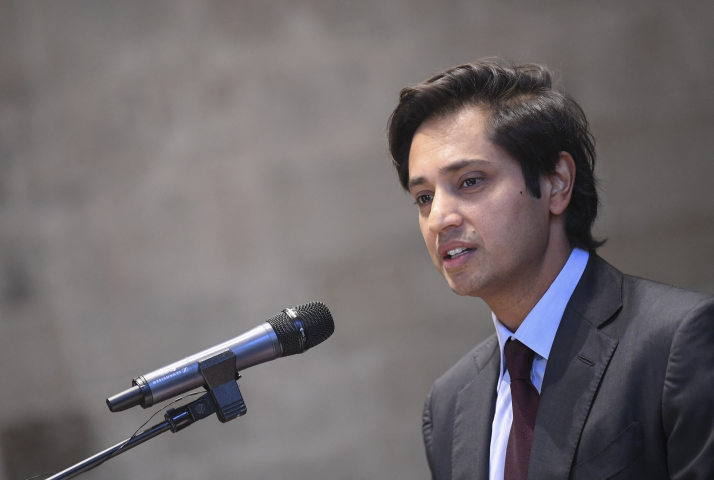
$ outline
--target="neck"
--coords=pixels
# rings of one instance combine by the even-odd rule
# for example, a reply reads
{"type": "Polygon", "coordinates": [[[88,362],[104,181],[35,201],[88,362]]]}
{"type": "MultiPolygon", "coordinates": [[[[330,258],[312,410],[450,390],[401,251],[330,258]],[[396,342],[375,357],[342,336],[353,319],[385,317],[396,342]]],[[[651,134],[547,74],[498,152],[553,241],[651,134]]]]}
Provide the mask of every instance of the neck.
{"type": "Polygon", "coordinates": [[[543,256],[531,265],[524,266],[522,270],[518,272],[517,278],[510,279],[508,289],[495,294],[483,299],[489,306],[500,322],[512,332],[515,332],[538,302],[543,296],[557,277],[567,262],[572,250],[566,238],[559,238],[555,241],[550,242],[543,256]]]}

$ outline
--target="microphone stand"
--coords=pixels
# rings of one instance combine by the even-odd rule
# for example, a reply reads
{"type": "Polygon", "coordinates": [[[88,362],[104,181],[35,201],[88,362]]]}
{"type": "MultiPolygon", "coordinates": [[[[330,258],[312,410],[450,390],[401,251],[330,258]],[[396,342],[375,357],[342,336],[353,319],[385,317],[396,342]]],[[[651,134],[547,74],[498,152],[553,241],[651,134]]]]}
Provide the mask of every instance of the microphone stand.
{"type": "Polygon", "coordinates": [[[235,354],[229,349],[199,362],[199,370],[202,374],[206,382],[205,387],[208,392],[195,401],[180,407],[170,409],[164,414],[165,421],[155,425],[150,428],[48,478],[45,480],[63,480],[73,478],[100,465],[106,461],[169,430],[175,433],[202,419],[215,413],[222,424],[245,414],[247,410],[236,380],[240,378],[240,374],[236,370],[235,354]]]}

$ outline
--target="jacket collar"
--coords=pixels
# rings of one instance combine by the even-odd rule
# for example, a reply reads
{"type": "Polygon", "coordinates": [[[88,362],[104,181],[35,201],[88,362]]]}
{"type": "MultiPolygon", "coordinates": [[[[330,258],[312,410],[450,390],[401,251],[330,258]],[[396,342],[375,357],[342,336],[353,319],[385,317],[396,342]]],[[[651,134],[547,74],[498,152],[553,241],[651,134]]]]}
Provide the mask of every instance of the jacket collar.
{"type": "Polygon", "coordinates": [[[622,306],[622,274],[595,254],[591,254],[587,267],[567,306],[556,335],[548,362],[541,392],[529,464],[529,479],[568,479],[579,440],[597,390],[619,341],[603,333],[599,328],[616,314],[622,306]]]}
{"type": "Polygon", "coordinates": [[[496,401],[496,383],[500,369],[499,348],[495,333],[484,342],[482,346],[473,353],[474,369],[474,379],[464,386],[457,394],[454,415],[451,471],[451,478],[455,480],[479,478],[488,478],[491,433],[496,401]]]}
{"type": "Polygon", "coordinates": [[[622,307],[622,282],[623,276],[621,272],[612,266],[596,254],[591,253],[585,270],[568,304],[585,319],[595,327],[598,328],[615,314],[622,307]]]}

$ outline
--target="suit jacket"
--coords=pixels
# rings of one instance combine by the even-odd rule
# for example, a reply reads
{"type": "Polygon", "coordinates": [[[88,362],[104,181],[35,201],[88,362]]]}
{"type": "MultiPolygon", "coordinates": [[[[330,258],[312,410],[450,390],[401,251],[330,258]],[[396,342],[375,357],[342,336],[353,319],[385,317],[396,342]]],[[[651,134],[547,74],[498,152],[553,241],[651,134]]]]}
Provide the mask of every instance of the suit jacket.
{"type": "MultiPolygon", "coordinates": [[[[564,312],[547,364],[540,397],[530,458],[528,479],[714,479],[714,297],[688,291],[623,274],[596,255],[591,254],[586,268],[564,312]]],[[[434,479],[488,479],[491,432],[496,400],[496,384],[500,369],[499,345],[494,334],[479,345],[434,383],[427,397],[423,420],[423,432],[428,460],[434,479]]]]}

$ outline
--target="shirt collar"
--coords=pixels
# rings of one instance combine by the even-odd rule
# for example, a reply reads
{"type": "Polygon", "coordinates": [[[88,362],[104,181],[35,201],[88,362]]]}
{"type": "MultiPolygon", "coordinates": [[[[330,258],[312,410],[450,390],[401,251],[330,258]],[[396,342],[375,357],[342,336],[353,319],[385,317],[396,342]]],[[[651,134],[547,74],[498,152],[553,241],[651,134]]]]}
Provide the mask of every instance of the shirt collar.
{"type": "Polygon", "coordinates": [[[576,247],[571,253],[567,262],[547,291],[527,316],[516,332],[512,333],[492,314],[501,352],[501,378],[505,367],[503,360],[503,351],[506,341],[512,337],[520,341],[541,357],[547,360],[564,311],[569,300],[586,267],[589,257],[589,253],[576,247]]]}

